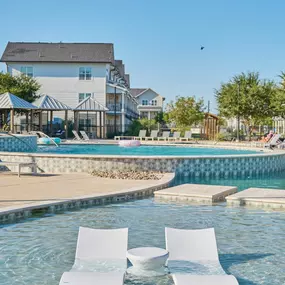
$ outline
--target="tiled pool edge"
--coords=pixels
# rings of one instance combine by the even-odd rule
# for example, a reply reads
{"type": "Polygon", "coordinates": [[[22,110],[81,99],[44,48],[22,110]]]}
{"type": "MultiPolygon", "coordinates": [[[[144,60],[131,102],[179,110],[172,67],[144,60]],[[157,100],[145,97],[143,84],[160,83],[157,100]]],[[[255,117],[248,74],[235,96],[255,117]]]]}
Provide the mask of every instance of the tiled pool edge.
{"type": "Polygon", "coordinates": [[[74,210],[86,207],[92,207],[98,205],[127,201],[140,198],[147,197],[152,195],[154,191],[160,190],[169,187],[171,183],[175,177],[175,173],[165,173],[161,180],[155,181],[151,186],[140,186],[131,188],[127,190],[111,192],[111,193],[83,196],[69,199],[61,200],[41,202],[30,205],[14,207],[8,207],[4,209],[0,209],[0,224],[7,224],[11,223],[28,218],[38,211],[49,213],[57,213],[70,210],[74,210]]]}

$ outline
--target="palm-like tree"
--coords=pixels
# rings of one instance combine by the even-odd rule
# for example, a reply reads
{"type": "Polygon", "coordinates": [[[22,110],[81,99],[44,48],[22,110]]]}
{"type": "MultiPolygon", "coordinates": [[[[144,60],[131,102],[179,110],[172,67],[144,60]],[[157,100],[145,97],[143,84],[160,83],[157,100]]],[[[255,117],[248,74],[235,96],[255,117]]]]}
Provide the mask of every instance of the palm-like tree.
{"type": "Polygon", "coordinates": [[[281,85],[285,90],[285,72],[281,71],[281,74],[277,76],[280,78],[281,78],[281,85]]]}

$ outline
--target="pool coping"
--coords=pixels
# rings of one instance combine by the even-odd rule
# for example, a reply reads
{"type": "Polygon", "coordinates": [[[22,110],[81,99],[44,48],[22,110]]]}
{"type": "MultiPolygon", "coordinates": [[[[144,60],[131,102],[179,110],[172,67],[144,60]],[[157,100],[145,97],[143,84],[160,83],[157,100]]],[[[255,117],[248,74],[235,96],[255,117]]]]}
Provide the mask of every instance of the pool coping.
{"type": "Polygon", "coordinates": [[[140,198],[147,197],[152,195],[154,191],[160,190],[169,187],[171,182],[175,179],[175,173],[165,173],[161,179],[157,180],[151,180],[154,182],[150,185],[146,186],[139,186],[133,187],[127,190],[123,190],[115,191],[104,194],[101,193],[93,195],[88,195],[75,197],[67,199],[60,199],[52,201],[45,201],[34,203],[31,205],[17,206],[5,207],[4,209],[0,209],[0,224],[7,223],[13,223],[18,220],[27,218],[32,216],[33,212],[37,210],[46,212],[53,213],[77,209],[84,207],[89,207],[111,203],[127,201],[140,198]]]}

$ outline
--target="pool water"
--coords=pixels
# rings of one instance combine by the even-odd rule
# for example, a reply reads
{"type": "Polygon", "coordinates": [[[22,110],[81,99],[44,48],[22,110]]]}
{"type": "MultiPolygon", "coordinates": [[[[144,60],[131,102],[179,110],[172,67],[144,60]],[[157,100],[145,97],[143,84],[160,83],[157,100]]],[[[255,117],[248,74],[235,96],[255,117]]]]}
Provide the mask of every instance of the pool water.
{"type": "Polygon", "coordinates": [[[187,183],[200,184],[217,185],[234,186],[238,187],[239,191],[253,187],[256,188],[284,189],[285,189],[285,171],[275,172],[275,173],[255,175],[247,176],[249,175],[241,176],[243,175],[236,176],[232,176],[220,178],[211,176],[212,177],[204,177],[182,176],[176,176],[174,182],[173,180],[173,185],[178,185],[187,183]]]}
{"type": "MultiPolygon", "coordinates": [[[[129,248],[144,246],[152,246],[165,247],[164,226],[185,229],[198,229],[210,227],[215,227],[221,263],[226,272],[237,277],[240,285],[285,285],[285,212],[279,212],[229,207],[224,204],[213,206],[199,206],[183,204],[173,204],[162,202],[153,198],[95,207],[42,218],[33,218],[21,223],[0,227],[0,285],[57,285],[63,272],[69,270],[73,264],[78,230],[79,226],[95,228],[110,228],[129,227],[129,248]]],[[[169,276],[145,278],[138,278],[128,275],[125,284],[142,285],[172,285],[173,283],[169,276]]]]}
{"type": "Polygon", "coordinates": [[[60,145],[59,147],[53,146],[39,146],[37,152],[40,153],[70,154],[83,154],[106,155],[126,155],[149,156],[196,156],[219,155],[228,155],[251,154],[256,154],[261,152],[246,150],[223,149],[221,148],[207,148],[180,146],[151,146],[129,147],[121,147],[117,145],[111,145],[93,144],[88,145],[60,145]]]}

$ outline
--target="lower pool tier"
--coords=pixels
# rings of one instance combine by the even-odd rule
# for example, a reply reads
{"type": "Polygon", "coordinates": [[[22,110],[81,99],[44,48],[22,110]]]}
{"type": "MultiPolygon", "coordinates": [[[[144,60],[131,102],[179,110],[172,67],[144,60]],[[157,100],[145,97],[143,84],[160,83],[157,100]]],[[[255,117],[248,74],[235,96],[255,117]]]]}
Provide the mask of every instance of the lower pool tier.
{"type": "MultiPolygon", "coordinates": [[[[285,285],[285,257],[284,253],[285,241],[284,237],[285,227],[285,212],[278,212],[229,207],[224,204],[215,206],[201,206],[167,203],[154,199],[144,199],[124,203],[112,204],[85,209],[73,212],[67,212],[60,215],[50,215],[40,219],[35,217],[24,222],[8,226],[0,226],[0,285],[26,285],[30,284],[57,285],[63,272],[70,270],[74,260],[78,230],[79,226],[95,228],[112,228],[129,227],[129,248],[149,246],[165,247],[164,228],[169,227],[184,229],[198,229],[210,227],[215,227],[221,263],[226,272],[237,277],[240,285],[285,285]]],[[[142,278],[127,275],[125,285],[173,285],[170,276],[142,278]]]]}

